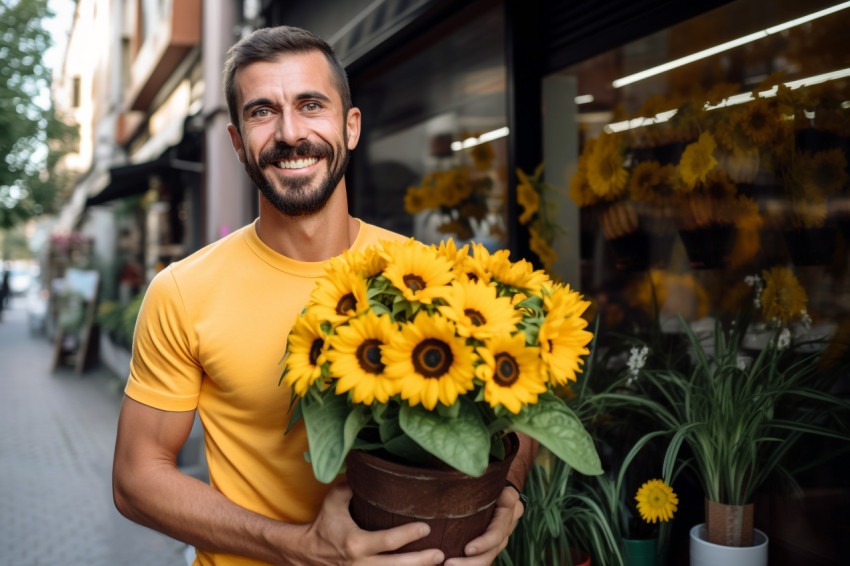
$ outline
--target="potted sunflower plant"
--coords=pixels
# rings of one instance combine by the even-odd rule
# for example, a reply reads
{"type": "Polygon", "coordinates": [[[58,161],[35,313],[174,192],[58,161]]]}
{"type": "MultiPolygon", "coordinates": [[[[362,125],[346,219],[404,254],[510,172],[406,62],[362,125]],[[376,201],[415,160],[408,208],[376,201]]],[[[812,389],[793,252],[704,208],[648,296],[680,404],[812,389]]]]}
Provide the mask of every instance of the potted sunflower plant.
{"type": "Polygon", "coordinates": [[[328,484],[343,470],[354,493],[351,513],[361,526],[372,529],[432,517],[432,535],[401,550],[441,546],[447,557],[461,555],[464,544],[482,532],[490,520],[517,445],[516,432],[527,434],[582,474],[600,474],[601,466],[593,441],[574,412],[552,390],[576,378],[592,335],[582,314],[589,303],[568,286],[555,283],[525,260],[510,262],[508,250],[491,253],[480,243],[458,249],[452,240],[428,247],[411,239],[404,242],[383,242],[363,252],[347,252],[330,262],[289,336],[282,379],[294,394],[290,427],[303,419],[309,443],[308,456],[317,479],[328,484]],[[436,501],[449,507],[418,512],[416,507],[436,501]],[[417,485],[410,483],[432,471],[436,479],[417,485]],[[482,495],[477,501],[463,503],[462,496],[471,493],[482,495]],[[466,538],[450,541],[446,533],[462,534],[466,538]],[[477,479],[493,482],[476,488],[477,479]],[[458,521],[469,520],[473,526],[458,526],[458,521]],[[386,496],[387,500],[375,506],[377,499],[386,496]]]}

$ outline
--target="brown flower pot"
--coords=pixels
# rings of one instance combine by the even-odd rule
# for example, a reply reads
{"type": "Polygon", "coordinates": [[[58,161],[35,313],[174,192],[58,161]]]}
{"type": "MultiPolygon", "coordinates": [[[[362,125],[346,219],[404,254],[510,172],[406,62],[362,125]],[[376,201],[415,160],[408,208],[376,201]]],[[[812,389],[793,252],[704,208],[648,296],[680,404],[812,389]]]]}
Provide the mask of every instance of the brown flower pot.
{"type": "Polygon", "coordinates": [[[380,530],[416,521],[426,522],[431,528],[430,534],[401,548],[396,552],[406,552],[439,547],[444,552],[446,559],[463,555],[464,545],[483,533],[490,522],[495,510],[496,502],[504,488],[508,470],[517,452],[519,441],[514,433],[507,437],[508,443],[505,460],[491,463],[482,476],[476,478],[452,469],[431,469],[414,467],[383,459],[369,452],[352,449],[346,460],[348,483],[353,493],[350,509],[356,523],[365,530],[380,530]]]}
{"type": "Polygon", "coordinates": [[[727,546],[752,546],[754,538],[753,513],[753,504],[741,505],[731,505],[714,502],[705,499],[705,512],[707,536],[708,541],[715,544],[727,546]]]}

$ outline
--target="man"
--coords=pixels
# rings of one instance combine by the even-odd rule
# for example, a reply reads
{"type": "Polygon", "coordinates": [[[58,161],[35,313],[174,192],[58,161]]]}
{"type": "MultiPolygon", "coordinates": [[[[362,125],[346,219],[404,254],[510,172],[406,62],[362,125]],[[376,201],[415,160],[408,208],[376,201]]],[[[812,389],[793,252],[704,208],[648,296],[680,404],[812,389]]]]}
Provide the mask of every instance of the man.
{"type": "MultiPolygon", "coordinates": [[[[282,27],[259,30],[230,48],[225,68],[225,89],[232,122],[228,128],[236,154],[262,195],[258,220],[162,271],[151,283],[136,328],[131,372],[119,420],[113,475],[115,505],[127,517],[197,547],[199,564],[375,564],[421,565],[441,563],[444,555],[437,549],[394,555],[383,555],[425,535],[428,527],[418,522],[375,533],[358,529],[347,510],[351,492],[342,482],[332,487],[317,482],[303,456],[307,436],[302,424],[283,437],[290,394],[279,385],[280,362],[289,329],[328,259],[348,249],[363,249],[375,241],[402,237],[348,216],[344,171],[360,133],[360,111],[352,107],[344,70],[327,43],[302,29],[282,27]],[[196,409],[203,421],[211,486],[183,474],[176,465],[177,455],[191,429],[196,409]]],[[[451,566],[490,565],[523,512],[516,490],[507,487],[499,499],[497,513],[487,532],[467,545],[467,557],[446,561],[451,566]]],[[[509,478],[522,486],[535,447],[526,441],[509,478]]]]}

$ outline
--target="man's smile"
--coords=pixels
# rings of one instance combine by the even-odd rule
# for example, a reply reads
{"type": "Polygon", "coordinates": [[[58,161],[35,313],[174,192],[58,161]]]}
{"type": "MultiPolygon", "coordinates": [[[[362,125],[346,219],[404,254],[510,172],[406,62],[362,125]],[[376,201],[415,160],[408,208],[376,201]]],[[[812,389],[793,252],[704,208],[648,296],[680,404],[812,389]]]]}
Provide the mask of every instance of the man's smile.
{"type": "Polygon", "coordinates": [[[315,157],[311,157],[307,158],[303,158],[286,160],[282,160],[275,163],[274,164],[277,168],[290,170],[307,168],[319,162],[319,158],[315,157]]]}

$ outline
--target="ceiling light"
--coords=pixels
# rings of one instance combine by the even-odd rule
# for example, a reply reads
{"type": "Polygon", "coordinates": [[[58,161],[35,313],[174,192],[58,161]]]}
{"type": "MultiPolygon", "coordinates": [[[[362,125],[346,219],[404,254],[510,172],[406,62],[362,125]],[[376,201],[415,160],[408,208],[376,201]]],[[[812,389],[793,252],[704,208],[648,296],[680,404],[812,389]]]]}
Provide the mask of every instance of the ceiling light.
{"type": "Polygon", "coordinates": [[[785,30],[850,7],[850,0],[793,20],[788,21],[742,37],[663,64],[613,81],[612,86],[618,88],[668,71],[682,66],[734,48],[785,30]]]}
{"type": "Polygon", "coordinates": [[[481,136],[467,138],[461,141],[456,141],[451,143],[451,149],[454,151],[459,151],[465,149],[507,136],[509,133],[509,127],[503,127],[483,134],[479,135],[481,136]]]}

